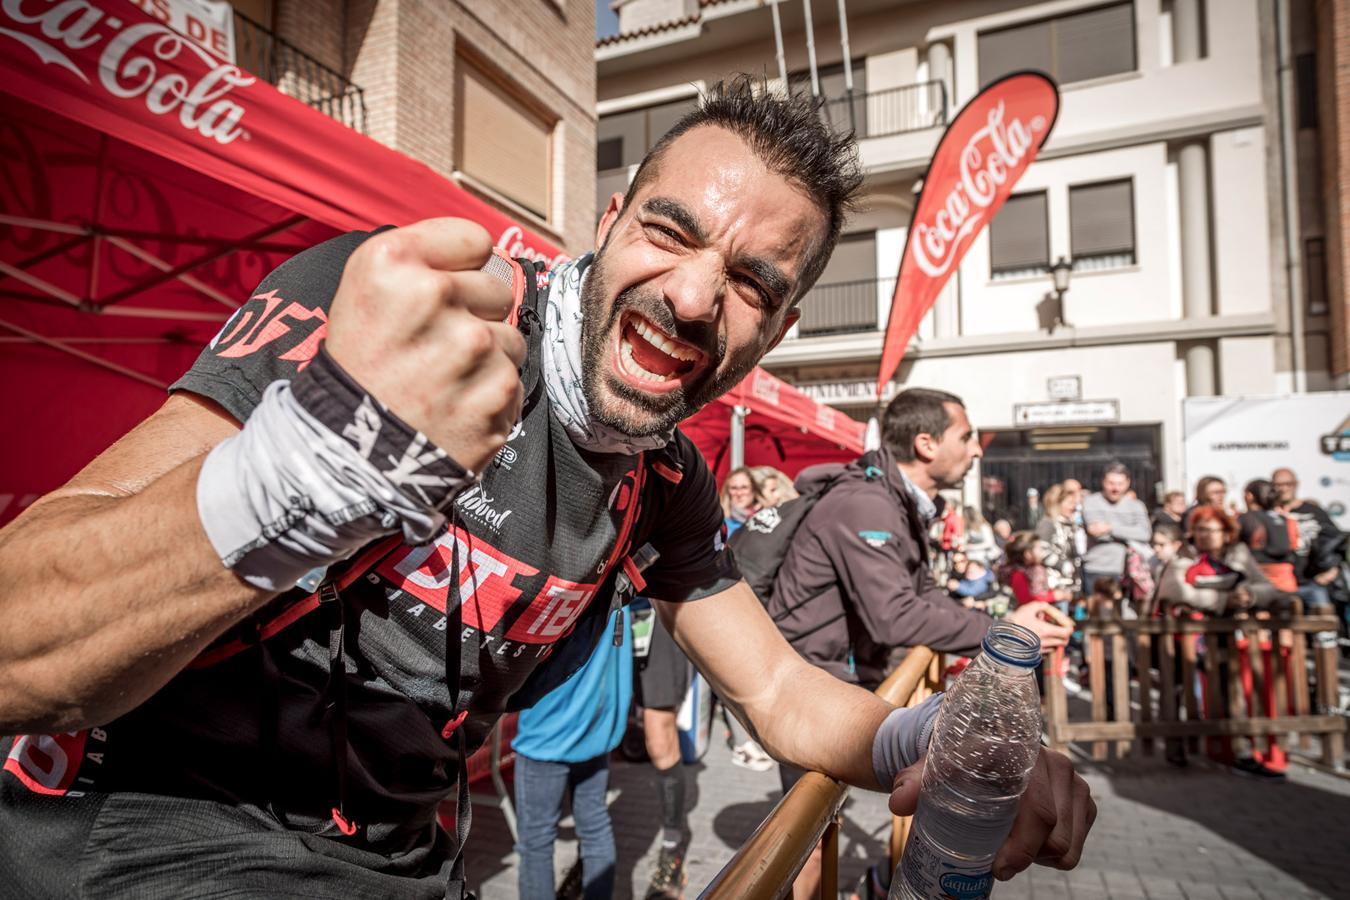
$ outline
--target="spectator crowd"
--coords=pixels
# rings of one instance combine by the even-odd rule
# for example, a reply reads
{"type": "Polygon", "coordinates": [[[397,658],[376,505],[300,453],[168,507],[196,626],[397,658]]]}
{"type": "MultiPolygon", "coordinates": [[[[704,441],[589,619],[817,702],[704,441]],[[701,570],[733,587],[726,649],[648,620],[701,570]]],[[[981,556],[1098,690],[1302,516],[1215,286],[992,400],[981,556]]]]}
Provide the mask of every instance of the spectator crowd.
{"type": "MultiPolygon", "coordinates": [[[[726,534],[742,568],[780,631],[806,660],[845,680],[873,686],[910,647],[922,643],[957,656],[970,656],[991,619],[1006,617],[1036,629],[1045,647],[1063,646],[1063,673],[1083,686],[1089,674],[1080,622],[1113,618],[1263,616],[1295,610],[1337,616],[1343,637],[1350,637],[1350,572],[1346,535],[1318,503],[1300,496],[1297,474],[1284,467],[1244,485],[1239,498],[1220,477],[1201,477],[1191,503],[1181,491],[1167,491],[1152,510],[1142,501],[1125,464],[1108,464],[1092,492],[1072,477],[1037,490],[1032,527],[1016,531],[1008,519],[986,520],[979,509],[952,501],[980,449],[959,397],[919,388],[900,394],[886,411],[884,446],[845,466],[813,466],[794,479],[769,465],[736,467],[721,481],[720,494],[726,534]],[[786,530],[772,569],[756,587],[754,550],[745,537],[786,530]],[[794,514],[782,505],[801,498],[794,514]]],[[[558,896],[607,897],[613,892],[614,848],[605,805],[605,758],[622,741],[650,759],[663,814],[662,852],[645,897],[678,897],[684,888],[683,849],[689,837],[674,712],[694,673],[684,657],[651,618],[638,597],[631,622],[617,620],[610,627],[636,637],[631,650],[605,641],[577,682],[522,718],[517,744],[522,897],[552,895],[552,850],[564,795],[570,793],[582,857],[557,889],[558,896]],[[646,740],[622,738],[624,720],[646,740]]],[[[805,773],[775,761],[730,710],[722,712],[734,764],[760,772],[778,766],[784,793],[805,773]]],[[[1227,760],[1240,775],[1281,779],[1280,767],[1248,738],[1234,739],[1227,760]]],[[[794,886],[796,896],[816,895],[820,873],[818,854],[811,856],[794,886]]],[[[874,866],[857,887],[857,896],[885,896],[887,871],[874,866]]],[[[1167,741],[1168,761],[1186,765],[1182,740],[1167,741]]]]}
{"type": "MultiPolygon", "coordinates": [[[[1028,602],[1049,602],[1074,619],[1267,615],[1291,611],[1336,616],[1340,634],[1323,633],[1318,640],[1350,648],[1350,568],[1347,564],[1348,536],[1317,502],[1300,496],[1297,473],[1286,467],[1245,483],[1239,496],[1217,475],[1200,478],[1190,505],[1181,491],[1168,491],[1151,511],[1133,489],[1128,468],[1115,462],[1103,471],[1098,491],[1088,493],[1072,478],[1045,488],[1032,529],[1014,532],[1006,518],[989,525],[976,509],[950,506],[929,533],[936,560],[952,600],[999,615],[1028,602]]],[[[1267,778],[1281,777],[1247,746],[1237,746],[1234,768],[1242,773],[1267,778]]],[[[1069,677],[1087,678],[1081,632],[1070,644],[1069,677]]],[[[1177,741],[1169,743],[1169,761],[1184,764],[1177,741]]]]}

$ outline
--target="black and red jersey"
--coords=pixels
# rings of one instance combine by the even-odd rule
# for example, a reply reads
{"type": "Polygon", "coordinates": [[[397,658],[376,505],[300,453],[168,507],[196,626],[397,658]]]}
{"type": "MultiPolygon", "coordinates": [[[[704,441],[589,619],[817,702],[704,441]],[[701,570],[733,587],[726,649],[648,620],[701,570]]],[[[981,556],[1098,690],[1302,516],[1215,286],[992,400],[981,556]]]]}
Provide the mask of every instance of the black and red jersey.
{"type": "MultiPolygon", "coordinates": [[[[545,388],[527,375],[527,399],[521,421],[478,485],[456,499],[457,524],[430,544],[410,547],[394,536],[367,547],[328,573],[326,590],[337,590],[346,615],[340,671],[345,670],[347,813],[360,828],[345,835],[332,816],[334,754],[327,736],[331,633],[317,593],[292,590],[225,635],[141,707],[111,723],[77,733],[0,739],[0,878],[29,895],[153,894],[208,865],[210,884],[225,892],[275,871],[319,885],[347,885],[347,895],[441,895],[447,838],[435,826],[435,807],[453,791],[460,760],[452,732],[462,728],[466,751],[477,748],[502,712],[528,705],[584,662],[603,629],[622,550],[650,543],[660,555],[643,573],[647,594],[668,601],[695,600],[724,590],[739,578],[721,540],[722,514],[707,465],[684,435],[644,457],[589,453],[575,447],[550,409],[545,388]],[[451,705],[445,677],[447,630],[459,605],[460,697],[451,705]],[[140,832],[135,844],[105,828],[127,829],[131,821],[140,832]]],[[[208,396],[243,423],[271,382],[292,377],[313,358],[326,330],[327,312],[348,256],[370,234],[353,232],[306,251],[271,273],[172,389],[208,396]]],[[[536,371],[539,340],[536,316],[529,363],[536,371]]],[[[525,280],[528,304],[546,273],[525,280]]]]}

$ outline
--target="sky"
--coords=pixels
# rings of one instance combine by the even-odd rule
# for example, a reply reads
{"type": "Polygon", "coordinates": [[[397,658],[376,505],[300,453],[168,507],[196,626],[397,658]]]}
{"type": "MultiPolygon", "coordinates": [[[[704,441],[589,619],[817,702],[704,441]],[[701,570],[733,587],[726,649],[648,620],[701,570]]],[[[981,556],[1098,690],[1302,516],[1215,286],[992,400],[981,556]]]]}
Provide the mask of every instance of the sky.
{"type": "Polygon", "coordinates": [[[596,34],[596,40],[619,33],[618,15],[610,9],[610,0],[595,0],[596,34]]]}

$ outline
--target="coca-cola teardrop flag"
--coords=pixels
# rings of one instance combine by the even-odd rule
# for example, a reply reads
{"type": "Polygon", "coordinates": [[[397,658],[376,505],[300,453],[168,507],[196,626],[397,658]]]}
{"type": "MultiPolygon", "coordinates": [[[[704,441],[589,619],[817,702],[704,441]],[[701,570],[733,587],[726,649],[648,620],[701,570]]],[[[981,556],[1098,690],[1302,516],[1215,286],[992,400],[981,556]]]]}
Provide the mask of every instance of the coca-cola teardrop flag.
{"type": "Polygon", "coordinates": [[[889,316],[877,385],[878,397],[895,373],[910,339],[972,242],[994,216],[1044,144],[1058,115],[1059,99],[1057,87],[1050,78],[1036,71],[1013,73],[989,85],[958,113],[939,143],[928,168],[907,236],[889,316]]]}

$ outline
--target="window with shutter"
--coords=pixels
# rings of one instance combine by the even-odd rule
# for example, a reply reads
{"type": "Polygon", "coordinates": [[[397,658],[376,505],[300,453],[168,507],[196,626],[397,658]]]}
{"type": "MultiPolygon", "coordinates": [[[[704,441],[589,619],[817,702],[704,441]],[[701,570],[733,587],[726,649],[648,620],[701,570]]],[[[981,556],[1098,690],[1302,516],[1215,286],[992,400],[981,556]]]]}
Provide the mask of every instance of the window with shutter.
{"type": "Polygon", "coordinates": [[[1049,270],[1049,248],[1047,195],[1045,191],[1010,196],[990,224],[991,278],[998,279],[1040,274],[1049,270]]]}
{"type": "Polygon", "coordinates": [[[1028,69],[1040,70],[1053,75],[1053,60],[1050,21],[1040,21],[1015,26],[979,35],[977,46],[979,73],[982,87],[1013,71],[1028,69]]]}
{"type": "Polygon", "coordinates": [[[455,110],[456,168],[474,181],[548,222],[550,206],[551,145],[554,123],[548,121],[470,61],[462,57],[457,60],[455,110]]]}
{"type": "Polygon", "coordinates": [[[601,172],[622,167],[624,141],[622,137],[613,137],[597,141],[597,159],[596,170],[601,172]]]}
{"type": "Polygon", "coordinates": [[[697,107],[697,98],[690,97],[665,104],[601,116],[597,126],[597,171],[638,165],[652,146],[686,114],[697,107]],[[599,156],[607,141],[618,138],[620,150],[617,156],[599,156]]]}
{"type": "Polygon", "coordinates": [[[818,283],[804,297],[801,305],[802,315],[799,332],[802,336],[874,330],[877,326],[878,290],[884,290],[888,296],[894,289],[894,279],[877,280],[875,231],[842,235],[818,283]]]}
{"type": "Polygon", "coordinates": [[[1069,189],[1071,253],[1075,270],[1085,270],[1111,268],[1135,264],[1136,259],[1132,179],[1074,186],[1069,189]]]}
{"type": "Polygon", "coordinates": [[[1026,69],[1038,69],[1052,76],[1060,85],[1136,70],[1135,20],[1133,2],[1098,7],[982,33],[978,37],[977,49],[980,82],[983,87],[1011,72],[1026,69]]]}

